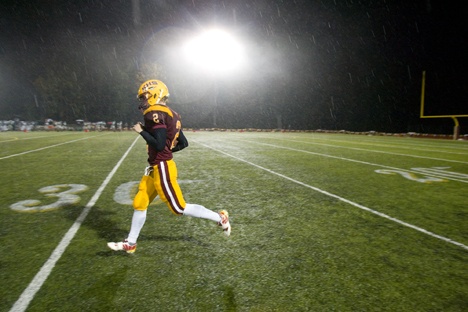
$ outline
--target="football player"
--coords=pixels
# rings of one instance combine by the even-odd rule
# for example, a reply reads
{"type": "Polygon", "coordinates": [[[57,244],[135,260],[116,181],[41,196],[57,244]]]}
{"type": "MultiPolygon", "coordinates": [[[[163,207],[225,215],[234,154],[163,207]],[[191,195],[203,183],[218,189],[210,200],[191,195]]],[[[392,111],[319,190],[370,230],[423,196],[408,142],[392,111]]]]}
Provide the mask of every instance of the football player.
{"type": "Polygon", "coordinates": [[[161,198],[175,215],[197,217],[214,221],[220,226],[226,235],[230,236],[231,228],[228,212],[224,209],[217,213],[200,205],[186,203],[177,180],[177,171],[176,164],[173,159],[173,153],[181,150],[188,146],[188,142],[182,131],[181,119],[178,113],[166,105],[169,97],[168,87],[160,80],[148,80],[141,85],[138,91],[137,97],[140,102],[139,109],[144,117],[144,125],[138,122],[133,126],[133,130],[140,134],[147,143],[148,161],[149,165],[146,169],[139,185],[138,192],[133,201],[134,209],[130,231],[128,236],[123,242],[109,242],[107,247],[117,251],[121,250],[131,253],[135,252],[138,237],[146,219],[148,205],[154,200],[157,195],[161,198]]]}

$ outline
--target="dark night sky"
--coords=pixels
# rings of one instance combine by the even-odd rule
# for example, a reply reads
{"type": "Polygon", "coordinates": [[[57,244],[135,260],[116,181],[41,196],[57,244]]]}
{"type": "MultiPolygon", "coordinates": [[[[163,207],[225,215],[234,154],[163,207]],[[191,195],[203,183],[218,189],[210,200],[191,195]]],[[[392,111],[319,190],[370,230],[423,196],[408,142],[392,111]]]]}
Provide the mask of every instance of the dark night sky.
{"type": "MultiPolygon", "coordinates": [[[[56,1],[52,0],[20,1],[3,0],[0,12],[0,120],[17,116],[30,120],[34,114],[42,118],[54,112],[53,105],[45,109],[46,96],[37,89],[38,84],[51,82],[66,94],[57,105],[74,106],[71,113],[73,118],[135,119],[133,109],[112,109],[112,103],[121,101],[133,106],[138,74],[148,63],[157,64],[159,71],[170,88],[173,106],[191,119],[186,120],[189,126],[207,126],[212,107],[203,105],[212,98],[213,88],[200,77],[192,77],[175,64],[181,63],[168,57],[177,46],[181,35],[215,25],[231,31],[242,39],[247,49],[249,67],[234,77],[218,79],[217,86],[219,127],[276,127],[281,114],[283,126],[301,129],[343,129],[355,131],[434,132],[451,132],[452,120],[420,120],[419,113],[422,69],[427,71],[426,113],[431,114],[468,114],[467,96],[467,50],[464,45],[466,29],[465,6],[438,0],[394,1],[374,0],[365,1],[259,0],[255,1],[141,0],[138,15],[129,0],[56,1]],[[204,94],[194,96],[195,91],[206,90],[204,94]]],[[[465,118],[460,118],[463,132],[468,124],[465,118]]]]}

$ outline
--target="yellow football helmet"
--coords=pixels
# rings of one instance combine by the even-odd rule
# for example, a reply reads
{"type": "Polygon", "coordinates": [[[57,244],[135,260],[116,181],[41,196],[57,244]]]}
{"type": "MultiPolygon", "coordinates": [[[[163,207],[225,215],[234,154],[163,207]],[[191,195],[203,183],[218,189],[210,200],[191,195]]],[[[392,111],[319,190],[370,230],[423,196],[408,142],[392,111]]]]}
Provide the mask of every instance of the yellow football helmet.
{"type": "Polygon", "coordinates": [[[161,104],[160,101],[169,97],[169,92],[167,87],[162,81],[158,80],[148,80],[143,83],[139,88],[137,98],[141,101],[147,100],[148,105],[152,105],[161,104]]]}

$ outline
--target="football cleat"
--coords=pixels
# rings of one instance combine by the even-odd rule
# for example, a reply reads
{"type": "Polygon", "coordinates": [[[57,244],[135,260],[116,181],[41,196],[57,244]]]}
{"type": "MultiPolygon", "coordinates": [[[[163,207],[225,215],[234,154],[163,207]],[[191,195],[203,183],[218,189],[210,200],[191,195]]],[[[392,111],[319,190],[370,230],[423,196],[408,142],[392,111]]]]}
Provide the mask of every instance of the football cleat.
{"type": "Polygon", "coordinates": [[[221,210],[219,213],[221,220],[222,221],[218,222],[218,225],[221,226],[226,236],[230,236],[231,230],[231,226],[229,220],[229,215],[227,211],[225,210],[221,210]]]}
{"type": "Polygon", "coordinates": [[[109,248],[115,251],[125,251],[128,253],[134,253],[136,250],[137,244],[130,244],[126,239],[122,242],[108,242],[107,245],[109,248]]]}

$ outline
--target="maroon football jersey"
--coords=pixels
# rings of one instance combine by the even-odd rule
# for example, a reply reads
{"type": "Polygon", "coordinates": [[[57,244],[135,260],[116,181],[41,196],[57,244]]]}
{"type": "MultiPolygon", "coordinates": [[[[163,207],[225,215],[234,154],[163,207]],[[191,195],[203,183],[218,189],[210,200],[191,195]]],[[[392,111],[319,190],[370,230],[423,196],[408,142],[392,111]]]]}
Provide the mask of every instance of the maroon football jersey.
{"type": "Polygon", "coordinates": [[[156,128],[165,128],[167,132],[166,141],[164,150],[159,152],[150,146],[148,144],[148,161],[151,166],[155,165],[160,161],[169,160],[173,158],[172,149],[177,143],[177,139],[182,126],[180,115],[165,105],[152,105],[144,113],[144,126],[147,131],[152,133],[156,128]]]}

